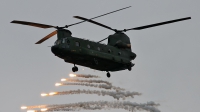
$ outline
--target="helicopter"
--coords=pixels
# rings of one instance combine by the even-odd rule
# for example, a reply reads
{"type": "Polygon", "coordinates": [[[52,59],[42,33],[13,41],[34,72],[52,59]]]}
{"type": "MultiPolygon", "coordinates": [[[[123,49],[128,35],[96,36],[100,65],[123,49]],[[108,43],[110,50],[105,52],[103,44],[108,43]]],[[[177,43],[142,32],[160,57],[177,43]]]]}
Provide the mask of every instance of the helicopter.
{"type": "Polygon", "coordinates": [[[64,60],[65,62],[73,64],[72,71],[77,73],[78,69],[79,68],[75,65],[79,65],[93,69],[101,71],[106,71],[107,73],[107,77],[109,78],[111,76],[109,72],[119,71],[128,69],[130,72],[135,64],[130,61],[134,60],[136,58],[136,54],[131,50],[131,44],[130,39],[125,33],[126,31],[135,30],[140,30],[167,24],[181,21],[191,19],[191,17],[182,18],[153,24],[138,27],[127,29],[120,30],[114,29],[110,27],[95,21],[93,19],[113,13],[122,10],[132,7],[130,6],[124,8],[107,13],[90,19],[78,16],[74,16],[74,17],[83,21],[61,27],[43,24],[31,22],[14,20],[10,22],[13,23],[32,26],[42,28],[55,28],[56,30],[46,36],[34,44],[40,44],[46,40],[57,34],[57,39],[54,44],[51,48],[52,53],[56,56],[64,60]],[[92,41],[72,36],[72,32],[70,30],[66,29],[71,26],[76,25],[85,22],[89,22],[108,29],[114,31],[115,33],[97,42],[92,41]],[[108,39],[108,41],[107,45],[100,43],[105,40],[108,39]]]}

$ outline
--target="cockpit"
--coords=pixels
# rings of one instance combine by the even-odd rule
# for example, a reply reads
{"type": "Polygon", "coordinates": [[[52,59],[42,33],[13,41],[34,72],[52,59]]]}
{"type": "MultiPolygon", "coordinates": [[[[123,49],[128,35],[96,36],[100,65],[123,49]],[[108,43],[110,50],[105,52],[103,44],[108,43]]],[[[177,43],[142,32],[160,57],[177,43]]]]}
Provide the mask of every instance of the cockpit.
{"type": "Polygon", "coordinates": [[[56,40],[54,44],[55,45],[59,45],[61,42],[61,40],[56,40]]]}
{"type": "Polygon", "coordinates": [[[67,37],[64,38],[60,39],[59,39],[55,41],[54,45],[65,44],[65,43],[69,44],[69,41],[67,37]]]}

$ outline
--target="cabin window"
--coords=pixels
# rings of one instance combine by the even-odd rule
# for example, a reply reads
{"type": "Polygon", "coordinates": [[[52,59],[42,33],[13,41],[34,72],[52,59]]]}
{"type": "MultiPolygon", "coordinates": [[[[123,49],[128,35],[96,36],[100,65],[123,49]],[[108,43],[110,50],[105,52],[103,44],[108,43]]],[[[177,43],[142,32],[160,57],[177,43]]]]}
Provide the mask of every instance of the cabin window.
{"type": "Polygon", "coordinates": [[[111,53],[111,51],[112,50],[108,49],[108,53],[111,53]]]}
{"type": "Polygon", "coordinates": [[[102,50],[100,48],[100,47],[97,47],[98,51],[102,50]]]}
{"type": "Polygon", "coordinates": [[[90,48],[90,45],[88,43],[87,47],[90,48]]]}
{"type": "Polygon", "coordinates": [[[79,42],[75,42],[75,45],[79,47],[80,45],[80,43],[79,42]]]}
{"type": "Polygon", "coordinates": [[[121,55],[121,52],[118,52],[118,55],[121,55]]]}

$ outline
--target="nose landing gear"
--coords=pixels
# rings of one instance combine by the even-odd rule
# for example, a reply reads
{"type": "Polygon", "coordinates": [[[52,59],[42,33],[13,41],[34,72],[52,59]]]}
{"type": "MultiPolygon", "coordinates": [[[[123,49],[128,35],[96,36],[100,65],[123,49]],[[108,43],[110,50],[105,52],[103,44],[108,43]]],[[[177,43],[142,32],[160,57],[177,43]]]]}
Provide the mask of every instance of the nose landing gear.
{"type": "Polygon", "coordinates": [[[76,65],[75,67],[75,63],[74,66],[72,69],[73,72],[77,72],[78,71],[78,67],[76,65]]]}

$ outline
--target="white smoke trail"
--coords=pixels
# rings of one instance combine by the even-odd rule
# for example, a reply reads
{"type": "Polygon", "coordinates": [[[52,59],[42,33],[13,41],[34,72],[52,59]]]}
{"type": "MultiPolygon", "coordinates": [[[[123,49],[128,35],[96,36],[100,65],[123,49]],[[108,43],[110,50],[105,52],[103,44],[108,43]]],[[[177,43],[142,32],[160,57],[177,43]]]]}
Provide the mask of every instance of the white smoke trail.
{"type": "Polygon", "coordinates": [[[88,75],[84,74],[75,74],[70,76],[75,77],[88,78],[101,78],[99,76],[87,74],[88,75]]]}
{"type": "Polygon", "coordinates": [[[96,94],[100,96],[101,94],[101,96],[105,96],[106,95],[111,96],[115,99],[119,100],[121,97],[124,101],[126,97],[132,97],[133,99],[134,95],[141,95],[141,93],[135,92],[128,92],[130,91],[122,92],[106,91],[90,90],[83,90],[77,89],[79,90],[73,90],[60,92],[56,92],[48,93],[50,94],[46,96],[61,95],[65,95],[80,94],[96,94]]]}
{"type": "MultiPolygon", "coordinates": [[[[81,82],[81,83],[85,82],[90,83],[104,83],[108,85],[112,85],[110,82],[102,80],[86,80],[72,79],[66,78],[65,81],[72,82],[81,82]]],[[[64,80],[63,79],[63,81],[64,81],[64,80]]]]}
{"type": "MultiPolygon", "coordinates": [[[[107,81],[101,80],[82,80],[76,79],[72,79],[66,78],[68,79],[61,79],[61,81],[75,82],[82,82],[80,83],[77,85],[88,86],[90,85],[80,84],[83,82],[92,83],[104,83],[110,86],[111,86],[112,89],[119,91],[123,91],[126,89],[114,86],[111,85],[113,84],[107,81]]],[[[97,86],[93,86],[91,83],[91,87],[99,87],[96,85],[97,86]]],[[[109,86],[105,87],[108,88],[108,87],[109,86]]],[[[104,88],[103,86],[102,88],[104,88]]],[[[75,83],[74,84],[75,86],[75,83]]]]}
{"type": "Polygon", "coordinates": [[[101,84],[95,84],[81,83],[59,83],[62,85],[75,85],[86,86],[99,88],[110,89],[113,87],[111,85],[101,84]]]}
{"type": "MultiPolygon", "coordinates": [[[[122,102],[118,102],[114,101],[115,102],[101,101],[95,101],[97,102],[92,101],[90,102],[83,102],[67,104],[52,105],[48,105],[45,107],[47,112],[48,110],[49,112],[54,111],[70,111],[68,110],[72,111],[87,110],[95,110],[100,109],[98,110],[105,109],[111,109],[109,108],[116,109],[123,109],[129,111],[143,110],[153,112],[161,112],[155,107],[160,105],[153,102],[149,102],[141,104],[140,104],[133,102],[126,101],[122,102]]],[[[40,110],[36,111],[34,112],[43,112],[40,110]]]]}
{"type": "Polygon", "coordinates": [[[109,89],[113,89],[117,91],[124,91],[125,89],[119,87],[111,86],[113,85],[99,84],[95,84],[81,83],[56,83],[57,86],[66,85],[75,85],[86,86],[98,88],[109,89]]]}
{"type": "MultiPolygon", "coordinates": [[[[122,102],[118,101],[113,102],[103,101],[93,101],[89,102],[81,102],[68,104],[48,105],[28,106],[27,107],[25,106],[21,107],[21,109],[26,109],[31,111],[26,111],[29,112],[42,112],[47,111],[45,112],[64,111],[72,111],[89,110],[93,110],[112,109],[123,109],[129,111],[143,110],[153,112],[160,112],[156,107],[156,106],[160,105],[153,102],[149,102],[142,104],[126,101],[122,102]],[[37,109],[35,110],[30,110],[31,109],[37,109]]],[[[83,94],[95,94],[103,96],[107,95],[112,97],[115,99],[119,100],[120,98],[124,100],[128,97],[132,97],[132,98],[136,95],[141,95],[141,93],[135,92],[130,92],[128,91],[124,92],[125,89],[119,87],[113,86],[110,82],[101,80],[85,80],[73,79],[69,78],[71,79],[63,79],[60,81],[65,81],[72,82],[74,83],[56,83],[56,86],[67,85],[77,85],[95,87],[97,88],[112,89],[117,91],[107,91],[87,90],[83,90],[77,89],[79,90],[74,90],[58,92],[52,92],[48,94],[41,94],[41,96],[45,96],[62,95],[83,94]],[[92,83],[99,83],[97,84],[90,84],[92,83]],[[104,83],[105,84],[100,84],[100,83],[104,83]]],[[[77,74],[70,74],[70,77],[90,78],[99,78],[101,77],[93,75],[77,74]]]]}

